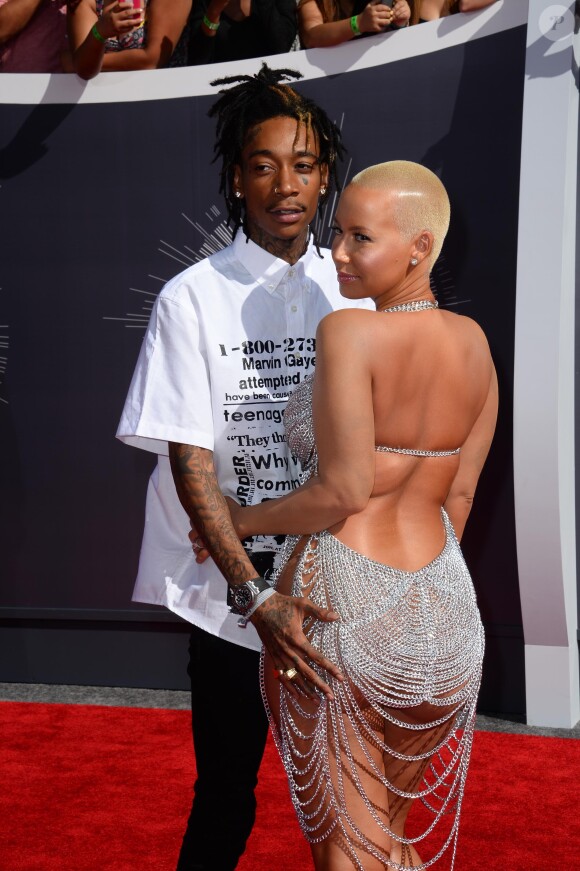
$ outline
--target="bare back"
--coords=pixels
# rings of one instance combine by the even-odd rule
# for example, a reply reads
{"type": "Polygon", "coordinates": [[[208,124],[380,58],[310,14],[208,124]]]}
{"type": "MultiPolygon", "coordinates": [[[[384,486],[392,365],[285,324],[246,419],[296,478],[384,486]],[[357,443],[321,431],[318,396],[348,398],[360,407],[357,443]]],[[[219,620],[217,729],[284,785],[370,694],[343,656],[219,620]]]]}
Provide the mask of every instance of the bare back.
{"type": "MultiPolygon", "coordinates": [[[[469,466],[468,490],[474,490],[491,439],[496,413],[494,369],[486,339],[474,320],[447,312],[430,310],[422,312],[341,312],[343,322],[347,319],[353,347],[363,348],[368,358],[375,445],[424,450],[450,450],[461,448],[461,453],[443,457],[421,457],[396,453],[374,452],[375,471],[371,497],[364,509],[329,530],[351,547],[378,561],[407,570],[415,570],[435,558],[443,547],[445,535],[441,519],[441,508],[447,501],[462,466],[469,466]],[[473,453],[482,461],[473,465],[473,453]]],[[[332,345],[328,365],[332,365],[332,345]]]]}

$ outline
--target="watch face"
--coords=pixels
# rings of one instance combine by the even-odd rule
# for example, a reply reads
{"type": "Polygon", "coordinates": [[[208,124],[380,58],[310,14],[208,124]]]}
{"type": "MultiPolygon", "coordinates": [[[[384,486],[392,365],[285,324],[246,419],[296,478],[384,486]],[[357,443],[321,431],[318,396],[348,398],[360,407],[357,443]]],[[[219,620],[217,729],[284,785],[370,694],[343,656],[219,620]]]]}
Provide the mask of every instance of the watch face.
{"type": "Polygon", "coordinates": [[[235,606],[242,612],[248,609],[251,605],[254,598],[252,591],[244,584],[234,589],[233,595],[235,606]]]}

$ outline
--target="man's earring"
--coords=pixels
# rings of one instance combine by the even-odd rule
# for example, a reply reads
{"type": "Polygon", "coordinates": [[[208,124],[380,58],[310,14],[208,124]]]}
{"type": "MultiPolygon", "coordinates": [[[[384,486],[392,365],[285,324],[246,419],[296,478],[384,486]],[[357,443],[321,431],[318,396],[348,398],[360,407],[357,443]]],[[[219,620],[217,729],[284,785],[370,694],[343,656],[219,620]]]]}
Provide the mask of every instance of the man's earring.
{"type": "Polygon", "coordinates": [[[327,190],[326,186],[322,186],[320,189],[320,193],[323,197],[326,193],[326,189],[327,190]]]}
{"type": "Polygon", "coordinates": [[[417,258],[413,257],[412,259],[411,257],[410,263],[412,266],[416,266],[418,263],[419,262],[417,258]]]}
{"type": "Polygon", "coordinates": [[[234,192],[234,196],[239,199],[242,195],[240,191],[237,190],[234,192]]]}

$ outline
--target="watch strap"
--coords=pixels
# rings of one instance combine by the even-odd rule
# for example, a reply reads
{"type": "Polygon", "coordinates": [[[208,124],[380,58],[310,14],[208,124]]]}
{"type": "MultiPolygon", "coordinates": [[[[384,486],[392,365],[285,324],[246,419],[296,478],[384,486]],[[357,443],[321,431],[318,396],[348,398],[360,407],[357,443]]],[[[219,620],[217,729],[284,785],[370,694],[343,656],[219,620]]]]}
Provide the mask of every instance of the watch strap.
{"type": "Polygon", "coordinates": [[[269,586],[268,589],[262,590],[258,595],[254,603],[248,611],[244,614],[244,620],[247,622],[259,607],[269,598],[273,595],[276,591],[274,587],[269,586]]]}
{"type": "Polygon", "coordinates": [[[264,578],[260,576],[255,577],[244,583],[252,584],[258,588],[258,592],[260,593],[270,588],[271,584],[264,578]]]}

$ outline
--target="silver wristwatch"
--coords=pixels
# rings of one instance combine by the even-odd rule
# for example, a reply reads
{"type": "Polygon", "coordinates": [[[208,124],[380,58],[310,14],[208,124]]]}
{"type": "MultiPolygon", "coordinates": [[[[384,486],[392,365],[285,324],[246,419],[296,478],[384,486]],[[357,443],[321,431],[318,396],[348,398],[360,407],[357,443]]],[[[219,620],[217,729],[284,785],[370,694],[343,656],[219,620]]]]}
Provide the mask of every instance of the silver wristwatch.
{"type": "Polygon", "coordinates": [[[238,614],[245,616],[252,612],[260,593],[271,589],[271,585],[263,578],[259,576],[241,584],[230,586],[231,599],[232,605],[230,609],[232,613],[238,614]]]}

